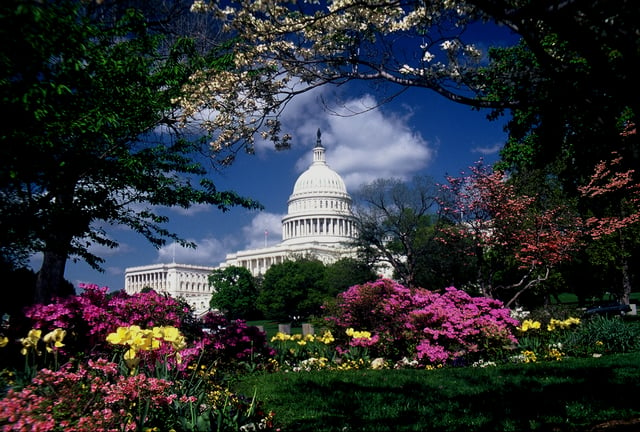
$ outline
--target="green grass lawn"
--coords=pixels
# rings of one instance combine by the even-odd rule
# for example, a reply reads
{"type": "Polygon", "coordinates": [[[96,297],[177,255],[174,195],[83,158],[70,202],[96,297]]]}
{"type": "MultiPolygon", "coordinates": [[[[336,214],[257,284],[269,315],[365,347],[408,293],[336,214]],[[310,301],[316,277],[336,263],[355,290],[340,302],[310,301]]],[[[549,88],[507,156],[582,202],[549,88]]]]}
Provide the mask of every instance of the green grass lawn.
{"type": "MultiPolygon", "coordinates": [[[[257,326],[261,326],[266,333],[268,340],[276,334],[278,330],[279,323],[274,321],[264,320],[260,320],[256,321],[248,321],[246,325],[257,326]]],[[[302,333],[302,326],[291,326],[291,334],[302,333]]]]}
{"type": "MultiPolygon", "coordinates": [[[[558,299],[560,302],[560,304],[578,304],[578,298],[575,294],[571,293],[562,293],[558,295],[558,299]]],[[[640,292],[634,292],[630,294],[630,302],[636,304],[640,303],[640,292]]],[[[614,300],[613,296],[609,295],[604,295],[601,301],[605,302],[614,300]]],[[[556,304],[556,299],[552,297],[552,303],[556,304]]]]}
{"type": "Polygon", "coordinates": [[[640,352],[583,359],[566,359],[560,362],[544,362],[481,368],[447,368],[432,370],[363,370],[257,374],[241,377],[237,383],[237,391],[251,395],[256,391],[257,400],[263,401],[265,409],[275,411],[278,425],[283,432],[374,431],[501,431],[554,431],[558,432],[587,431],[589,426],[609,420],[640,417],[640,352]]]}

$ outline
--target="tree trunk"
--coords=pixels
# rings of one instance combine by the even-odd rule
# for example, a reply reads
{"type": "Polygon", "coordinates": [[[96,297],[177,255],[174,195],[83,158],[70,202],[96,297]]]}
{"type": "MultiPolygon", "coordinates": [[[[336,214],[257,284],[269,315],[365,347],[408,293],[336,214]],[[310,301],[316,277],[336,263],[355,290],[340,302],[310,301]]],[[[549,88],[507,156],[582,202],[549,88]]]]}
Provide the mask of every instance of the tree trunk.
{"type": "Polygon", "coordinates": [[[64,278],[64,273],[67,259],[66,255],[50,251],[44,251],[43,262],[41,267],[37,274],[34,296],[34,303],[39,304],[48,304],[54,297],[59,295],[64,278]]]}
{"type": "Polygon", "coordinates": [[[632,287],[631,286],[631,282],[629,274],[629,262],[628,258],[624,258],[621,271],[622,273],[622,290],[621,303],[626,305],[630,305],[630,296],[632,287]]]}

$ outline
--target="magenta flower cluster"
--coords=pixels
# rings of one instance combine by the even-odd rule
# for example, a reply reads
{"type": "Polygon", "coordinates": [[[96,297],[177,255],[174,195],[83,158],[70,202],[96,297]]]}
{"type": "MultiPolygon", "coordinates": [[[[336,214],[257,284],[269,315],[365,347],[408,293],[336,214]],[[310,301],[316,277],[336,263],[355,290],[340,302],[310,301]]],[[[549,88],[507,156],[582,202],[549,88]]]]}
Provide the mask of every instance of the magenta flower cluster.
{"type": "Polygon", "coordinates": [[[341,329],[353,328],[370,331],[377,339],[377,343],[369,348],[371,354],[395,360],[405,357],[416,360],[423,365],[453,363],[490,357],[517,344],[514,332],[519,322],[510,316],[510,310],[499,301],[483,297],[472,297],[463,291],[450,287],[439,293],[420,288],[408,288],[389,279],[381,279],[374,282],[354,286],[339,295],[333,315],[326,318],[330,324],[341,329]]]}
{"type": "MultiPolygon", "coordinates": [[[[200,322],[194,318],[185,303],[151,291],[132,295],[121,292],[109,294],[107,288],[84,284],[81,295],[55,300],[52,304],[31,306],[26,312],[29,329],[36,328],[46,332],[56,329],[65,329],[59,356],[52,369],[45,350],[34,350],[34,363],[0,400],[0,429],[4,431],[104,431],[183,430],[187,431],[210,430],[209,425],[224,418],[230,421],[230,430],[236,430],[244,422],[260,422],[264,417],[263,413],[255,409],[257,402],[229,392],[224,396],[234,400],[234,404],[218,404],[216,394],[221,393],[225,370],[246,363],[264,361],[275,352],[267,345],[265,333],[243,321],[230,321],[221,316],[209,314],[200,322]],[[117,338],[119,327],[129,328],[133,326],[152,331],[155,343],[141,343],[132,356],[129,341],[140,338],[117,338]],[[179,344],[166,339],[168,328],[180,335],[179,344]],[[166,328],[161,342],[155,332],[159,328],[166,328]],[[119,364],[108,362],[107,358],[122,360],[119,364]]],[[[23,346],[18,339],[3,348],[23,346]]]]}
{"type": "Polygon", "coordinates": [[[149,410],[166,410],[178,396],[170,391],[173,383],[167,380],[149,377],[142,375],[124,376],[119,373],[117,364],[102,359],[81,364],[75,367],[70,363],[65,364],[60,370],[41,369],[30,384],[19,391],[10,389],[0,404],[0,418],[4,422],[3,431],[46,431],[63,430],[67,432],[124,431],[135,431],[145,422],[144,411],[135,409],[135,403],[147,402],[149,410]],[[131,416],[132,412],[142,417],[131,416]]]}
{"type": "Polygon", "coordinates": [[[202,338],[203,344],[206,348],[206,355],[211,357],[220,365],[233,366],[237,361],[259,363],[275,356],[275,350],[269,346],[265,332],[254,326],[248,326],[245,320],[230,320],[221,315],[210,312],[201,319],[205,330],[202,338]]]}
{"type": "Polygon", "coordinates": [[[56,299],[50,304],[37,304],[30,307],[25,311],[25,315],[31,322],[33,328],[41,329],[46,332],[59,328],[67,330],[67,334],[76,338],[67,338],[65,351],[69,353],[78,352],[85,352],[90,349],[95,353],[104,347],[106,336],[121,326],[137,325],[143,328],[151,328],[155,326],[170,326],[181,328],[185,327],[185,322],[190,316],[190,310],[185,305],[170,297],[152,291],[129,295],[122,291],[111,294],[108,293],[108,288],[92,284],[79,284],[82,291],[79,295],[56,299]]]}
{"type": "MultiPolygon", "coordinates": [[[[106,336],[120,327],[136,325],[146,329],[159,326],[169,326],[178,328],[190,340],[190,345],[180,353],[183,359],[182,365],[186,365],[193,361],[207,361],[230,365],[238,361],[250,361],[264,360],[273,356],[274,352],[268,345],[265,333],[241,320],[231,321],[220,315],[210,313],[203,317],[202,322],[195,325],[190,310],[185,304],[170,297],[151,291],[130,295],[121,291],[109,295],[107,287],[80,284],[82,291],[79,295],[56,299],[53,303],[46,305],[34,305],[26,310],[25,315],[31,320],[31,327],[41,329],[46,332],[59,327],[68,331],[61,354],[70,356],[80,352],[89,353],[94,357],[109,354],[113,348],[106,343],[106,336]]],[[[149,366],[153,367],[154,359],[165,354],[160,349],[147,353],[149,366]]]]}

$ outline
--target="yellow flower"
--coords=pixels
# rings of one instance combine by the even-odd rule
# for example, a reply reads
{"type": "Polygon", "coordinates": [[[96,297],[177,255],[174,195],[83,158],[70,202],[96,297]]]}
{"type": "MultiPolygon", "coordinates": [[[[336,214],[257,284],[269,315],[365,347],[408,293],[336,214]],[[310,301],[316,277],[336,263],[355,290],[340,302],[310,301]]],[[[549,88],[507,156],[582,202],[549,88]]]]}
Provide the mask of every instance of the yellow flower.
{"type": "Polygon", "coordinates": [[[331,331],[328,330],[323,333],[323,334],[318,340],[323,343],[328,345],[329,344],[335,341],[335,340],[331,332],[331,331]]]}
{"type": "Polygon", "coordinates": [[[65,346],[62,342],[66,335],[66,330],[59,328],[57,328],[47,334],[43,337],[43,341],[47,344],[46,348],[48,352],[52,352],[55,348],[59,348],[65,346]]]}
{"type": "Polygon", "coordinates": [[[572,325],[576,325],[580,324],[580,318],[571,317],[564,320],[551,319],[549,324],[547,327],[547,331],[553,331],[557,328],[562,329],[566,329],[572,326],[572,325]]]}
{"type": "Polygon", "coordinates": [[[271,342],[280,341],[287,341],[291,339],[290,335],[280,332],[279,331],[276,335],[271,338],[271,342]]]}
{"type": "Polygon", "coordinates": [[[30,349],[33,349],[38,355],[39,353],[37,349],[37,344],[40,339],[42,331],[39,329],[31,329],[28,333],[27,337],[19,340],[22,343],[23,347],[21,350],[21,354],[26,355],[30,349]]]}
{"type": "Polygon", "coordinates": [[[126,364],[130,369],[133,369],[139,365],[140,359],[137,355],[135,349],[131,348],[124,354],[123,358],[126,364]]]}
{"type": "MultiPolygon", "coordinates": [[[[137,350],[143,350],[147,351],[152,350],[154,346],[153,331],[144,331],[138,327],[134,329],[135,325],[130,328],[130,339],[125,343],[137,350]]],[[[158,340],[156,348],[159,347],[159,342],[158,340]]]]}
{"type": "Polygon", "coordinates": [[[173,345],[174,349],[181,350],[185,348],[187,344],[184,337],[178,329],[174,327],[170,326],[166,326],[161,328],[162,338],[173,345]]]}
{"type": "Polygon", "coordinates": [[[8,337],[2,336],[0,338],[0,348],[1,348],[5,347],[8,343],[9,341],[8,337]]]}
{"type": "Polygon", "coordinates": [[[355,339],[370,339],[371,337],[371,333],[367,331],[356,331],[352,328],[348,328],[346,331],[346,335],[351,337],[355,339]]]}
{"type": "Polygon", "coordinates": [[[534,362],[538,361],[537,360],[537,357],[535,353],[535,352],[527,350],[522,353],[523,357],[525,363],[534,362]]]}
{"type": "Polygon", "coordinates": [[[517,329],[523,332],[525,332],[529,330],[530,329],[540,329],[541,325],[542,324],[538,321],[534,321],[529,319],[527,319],[522,322],[522,325],[517,329]]]}
{"type": "Polygon", "coordinates": [[[106,340],[110,343],[116,345],[122,345],[126,344],[130,338],[130,334],[129,327],[118,327],[115,333],[111,333],[107,336],[106,340]]]}
{"type": "Polygon", "coordinates": [[[562,359],[563,355],[563,353],[558,350],[554,348],[555,349],[551,349],[548,354],[549,357],[555,359],[556,361],[560,361],[562,359]]]}

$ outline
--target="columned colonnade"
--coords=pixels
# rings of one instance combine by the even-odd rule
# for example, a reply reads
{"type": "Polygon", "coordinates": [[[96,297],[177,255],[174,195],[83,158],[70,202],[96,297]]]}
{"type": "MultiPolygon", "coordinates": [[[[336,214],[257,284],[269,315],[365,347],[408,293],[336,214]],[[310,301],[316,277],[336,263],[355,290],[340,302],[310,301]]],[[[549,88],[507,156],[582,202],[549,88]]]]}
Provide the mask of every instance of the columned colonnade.
{"type": "Polygon", "coordinates": [[[329,236],[352,237],[355,235],[355,224],[353,220],[340,217],[309,217],[307,218],[298,218],[283,222],[283,240],[287,240],[295,237],[314,236],[320,236],[325,235],[329,236]]]}

